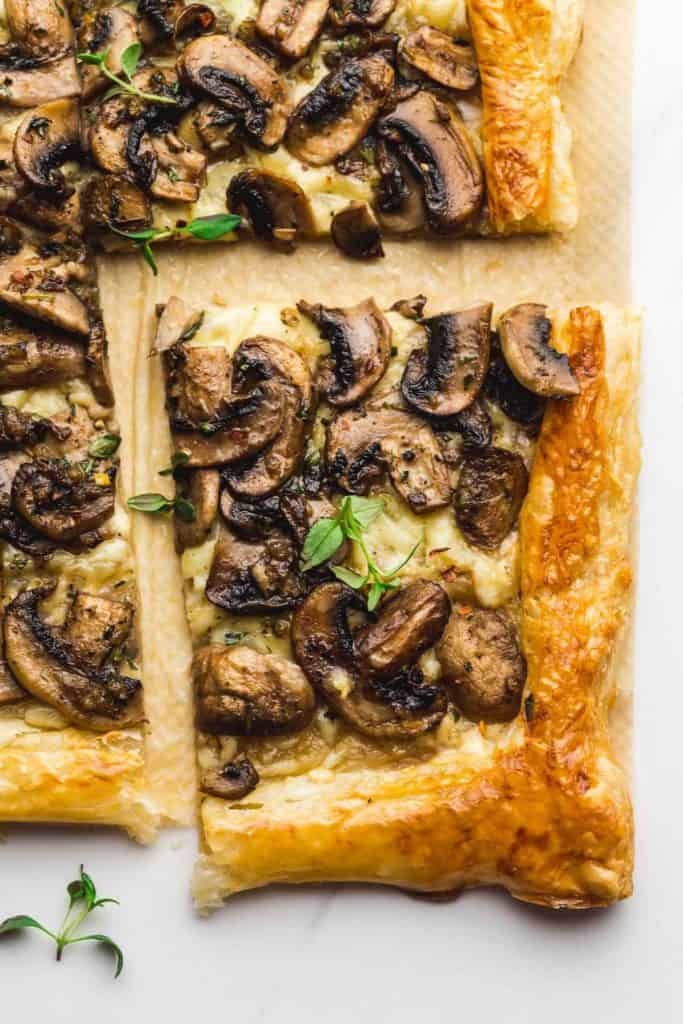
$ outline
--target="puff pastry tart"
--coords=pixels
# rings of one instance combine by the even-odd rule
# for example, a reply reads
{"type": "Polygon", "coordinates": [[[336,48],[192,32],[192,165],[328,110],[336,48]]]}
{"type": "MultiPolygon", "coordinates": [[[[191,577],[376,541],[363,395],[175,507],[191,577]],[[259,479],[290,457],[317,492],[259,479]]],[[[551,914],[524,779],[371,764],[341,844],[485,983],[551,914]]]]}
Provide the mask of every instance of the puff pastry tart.
{"type": "Polygon", "coordinates": [[[498,883],[522,899],[559,907],[590,907],[626,897],[631,891],[632,817],[626,777],[611,744],[607,716],[618,688],[625,687],[632,578],[630,528],[640,453],[636,415],[640,320],[635,312],[604,306],[552,310],[529,301],[498,313],[489,302],[441,313],[424,309],[424,296],[381,310],[372,298],[343,309],[305,301],[285,310],[270,305],[193,310],[174,296],[160,314],[154,351],[164,366],[178,499],[195,513],[177,522],[187,613],[195,647],[193,667],[201,794],[202,855],[193,881],[197,905],[209,909],[231,893],[272,883],[360,879],[431,892],[498,883]]]}
{"type": "Polygon", "coordinates": [[[0,669],[0,820],[85,822],[123,825],[139,839],[150,839],[167,811],[158,760],[151,772],[145,755],[156,712],[143,686],[136,641],[136,587],[128,514],[120,499],[119,456],[120,434],[109,377],[106,338],[100,312],[92,254],[79,236],[69,231],[40,232],[3,217],[0,226],[0,523],[3,653],[0,669]]]}
{"type": "Polygon", "coordinates": [[[233,212],[259,237],[283,248],[303,239],[330,235],[343,252],[356,257],[382,256],[382,237],[425,231],[449,237],[568,230],[576,222],[577,204],[570,159],[571,135],[557,92],[581,36],[582,0],[459,0],[446,4],[428,0],[230,0],[210,5],[148,0],[134,13],[126,5],[56,5],[52,0],[8,0],[3,10],[7,42],[2,48],[3,83],[0,90],[2,207],[31,223],[83,227],[104,246],[127,246],[126,239],[214,236],[186,229],[197,218],[233,212]]]}

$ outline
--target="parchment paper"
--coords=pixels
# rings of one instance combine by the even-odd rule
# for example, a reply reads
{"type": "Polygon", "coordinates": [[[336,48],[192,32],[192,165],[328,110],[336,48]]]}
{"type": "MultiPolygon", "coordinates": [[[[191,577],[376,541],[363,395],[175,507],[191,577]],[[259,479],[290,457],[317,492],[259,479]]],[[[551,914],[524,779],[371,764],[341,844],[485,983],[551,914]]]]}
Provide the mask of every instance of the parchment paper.
{"type": "MultiPolygon", "coordinates": [[[[498,310],[527,299],[554,305],[609,301],[622,306],[630,302],[631,55],[633,0],[588,0],[583,42],[563,84],[562,97],[574,135],[573,160],[579,192],[580,212],[578,228],[568,236],[441,242],[418,240],[385,242],[386,259],[368,263],[353,263],[339,255],[329,241],[304,245],[292,254],[280,254],[253,242],[160,252],[158,279],[132,257],[103,259],[101,277],[105,317],[109,333],[118,404],[124,433],[123,463],[135,462],[125,472],[126,485],[135,491],[170,491],[168,480],[157,475],[170,460],[160,361],[147,359],[156,304],[177,293],[195,306],[266,301],[289,305],[300,298],[332,304],[352,303],[372,295],[382,307],[421,292],[428,296],[427,313],[458,307],[480,299],[493,300],[498,310]]],[[[135,516],[135,539],[140,587],[144,672],[154,680],[151,716],[159,715],[169,697],[177,720],[190,722],[192,704],[188,673],[190,645],[183,609],[182,588],[170,525],[135,516]]],[[[625,762],[630,762],[631,712],[631,644],[628,639],[618,649],[619,693],[611,716],[615,748],[625,762]]],[[[177,767],[179,795],[195,771],[189,746],[177,767]]],[[[150,750],[150,775],[164,762],[164,751],[150,750]]]]}

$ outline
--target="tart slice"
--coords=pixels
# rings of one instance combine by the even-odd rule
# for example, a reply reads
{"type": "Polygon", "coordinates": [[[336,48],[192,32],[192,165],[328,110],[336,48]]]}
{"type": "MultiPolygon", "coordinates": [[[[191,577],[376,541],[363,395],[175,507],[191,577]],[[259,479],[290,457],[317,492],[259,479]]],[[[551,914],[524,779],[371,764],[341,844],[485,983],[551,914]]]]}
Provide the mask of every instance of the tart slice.
{"type": "MultiPolygon", "coordinates": [[[[121,474],[129,478],[131,467],[120,464],[122,430],[130,445],[130,416],[120,424],[116,416],[92,254],[80,238],[67,232],[44,233],[4,219],[0,260],[0,535],[2,595],[2,659],[0,677],[0,820],[101,823],[121,825],[139,839],[149,841],[162,821],[191,819],[192,800],[168,786],[169,761],[183,743],[174,732],[173,714],[163,713],[140,659],[136,577],[129,516],[123,502],[121,474]],[[167,751],[159,753],[158,728],[165,732],[167,751]]],[[[182,779],[182,758],[176,757],[172,771],[182,779]]]]}
{"type": "Polygon", "coordinates": [[[181,557],[187,615],[194,644],[193,675],[201,800],[202,853],[193,879],[197,906],[212,909],[231,893],[275,882],[373,881],[424,891],[447,891],[480,884],[502,884],[516,897],[557,907],[595,907],[625,897],[631,892],[632,818],[627,779],[610,739],[607,712],[626,679],[632,576],[630,527],[639,460],[636,408],[640,322],[636,313],[602,305],[553,310],[534,302],[498,310],[489,302],[442,311],[425,308],[424,296],[382,309],[369,297],[355,306],[331,307],[308,295],[283,311],[267,304],[198,310],[173,297],[160,312],[155,349],[165,378],[176,493],[176,544],[181,557]]]}

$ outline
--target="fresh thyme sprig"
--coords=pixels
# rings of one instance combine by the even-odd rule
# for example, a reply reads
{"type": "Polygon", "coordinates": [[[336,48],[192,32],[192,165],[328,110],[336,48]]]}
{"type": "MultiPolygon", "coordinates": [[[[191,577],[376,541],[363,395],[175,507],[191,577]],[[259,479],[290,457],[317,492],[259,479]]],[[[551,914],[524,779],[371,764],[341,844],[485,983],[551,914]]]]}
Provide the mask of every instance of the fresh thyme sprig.
{"type": "Polygon", "coordinates": [[[110,224],[111,231],[132,241],[140,251],[144,259],[150,267],[155,276],[159,273],[151,246],[153,242],[191,237],[206,241],[216,241],[225,235],[234,231],[241,223],[241,219],[238,215],[230,214],[215,214],[194,219],[184,226],[165,229],[151,228],[134,232],[123,231],[110,224]]]}
{"type": "Polygon", "coordinates": [[[98,933],[78,936],[76,932],[92,911],[108,903],[119,904],[115,898],[98,898],[94,883],[81,864],[79,878],[69,883],[67,887],[69,902],[65,915],[57,932],[52,932],[34,918],[27,915],[17,915],[6,919],[0,925],[0,935],[29,928],[39,930],[51,938],[56,943],[56,958],[59,962],[66,946],[87,941],[94,941],[109,947],[114,954],[116,963],[115,977],[119,976],[123,968],[124,958],[120,948],[110,937],[98,933]]]}
{"type": "Polygon", "coordinates": [[[132,78],[138,66],[142,52],[142,45],[138,42],[133,42],[121,53],[121,65],[125,80],[110,70],[106,63],[110,50],[92,53],[86,52],[76,54],[77,60],[82,63],[98,66],[102,74],[114,84],[115,88],[110,90],[103,99],[107,99],[120,93],[126,93],[137,97],[147,102],[166,105],[178,105],[178,100],[171,97],[147,92],[141,89],[132,82],[132,78]]]}
{"type": "Polygon", "coordinates": [[[419,541],[404,558],[390,570],[383,570],[374,561],[366,546],[363,535],[371,524],[385,509],[384,499],[370,499],[354,496],[347,496],[343,500],[336,517],[321,518],[311,527],[304,542],[301,569],[305,572],[329,560],[347,539],[358,543],[366,562],[366,571],[364,575],[341,565],[331,565],[330,568],[335,577],[354,589],[359,590],[368,585],[367,605],[368,611],[373,611],[385,593],[399,587],[400,583],[395,577],[400,570],[413,556],[419,545],[419,541]]]}

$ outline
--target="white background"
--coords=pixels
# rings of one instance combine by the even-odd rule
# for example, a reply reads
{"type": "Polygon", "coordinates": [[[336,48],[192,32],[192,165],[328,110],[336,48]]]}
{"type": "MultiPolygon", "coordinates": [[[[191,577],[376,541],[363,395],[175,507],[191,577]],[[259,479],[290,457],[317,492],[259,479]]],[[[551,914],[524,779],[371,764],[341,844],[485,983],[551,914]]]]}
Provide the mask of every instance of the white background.
{"type": "Polygon", "coordinates": [[[641,545],[637,642],[636,752],[637,857],[635,898],[611,910],[569,915],[528,908],[498,893],[470,892],[454,903],[435,905],[381,889],[333,887],[267,891],[240,897],[208,921],[192,914],[187,887],[196,848],[193,833],[165,834],[153,849],[139,849],[121,836],[77,830],[7,829],[7,842],[0,846],[0,917],[24,911],[55,925],[63,910],[63,888],[84,858],[102,893],[122,898],[121,908],[100,911],[94,927],[118,938],[127,956],[123,976],[114,982],[109,957],[85,945],[68,950],[61,967],[52,963],[49,943],[34,932],[0,946],[0,1018],[6,1021],[111,1022],[217,1020],[244,1023],[279,1020],[282,1024],[474,1021],[519,1024],[620,1021],[671,1024],[683,1020],[681,985],[683,965],[683,684],[679,643],[683,636],[681,591],[683,527],[683,329],[680,316],[683,309],[683,142],[681,44],[683,12],[673,0],[642,3],[635,36],[634,299],[646,307],[642,415],[644,459],[641,492],[641,545]]]}

